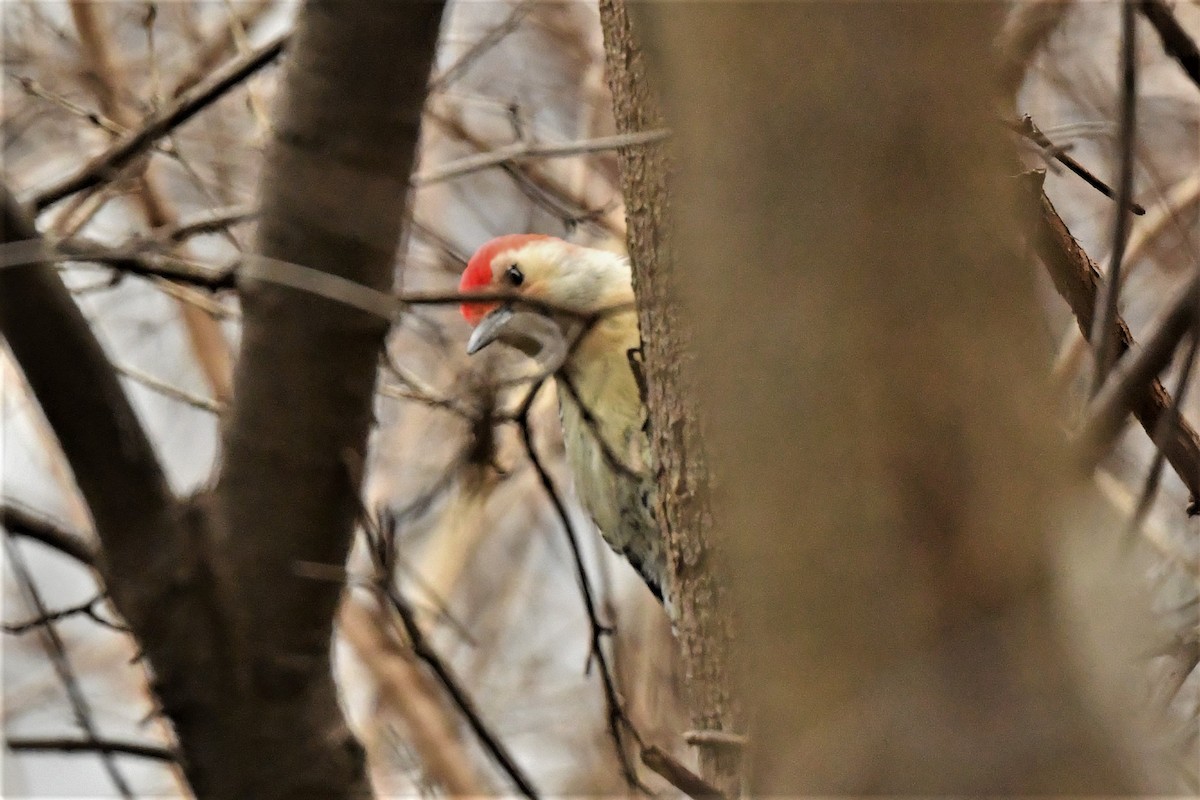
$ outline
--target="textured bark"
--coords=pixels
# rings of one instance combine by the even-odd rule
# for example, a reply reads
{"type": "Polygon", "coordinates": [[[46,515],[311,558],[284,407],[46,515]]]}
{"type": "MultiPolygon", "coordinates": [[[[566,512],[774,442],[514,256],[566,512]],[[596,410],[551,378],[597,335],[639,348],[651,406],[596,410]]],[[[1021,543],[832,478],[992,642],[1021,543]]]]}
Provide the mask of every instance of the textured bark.
{"type": "Polygon", "coordinates": [[[748,754],[750,791],[760,795],[1116,793],[1131,788],[1083,697],[1058,631],[1044,532],[1052,501],[1069,475],[1043,383],[1045,355],[1031,268],[1019,262],[1009,153],[989,111],[990,49],[1001,4],[815,2],[638,6],[650,63],[661,85],[678,158],[676,262],[688,266],[681,293],[694,324],[698,391],[719,489],[712,511],[728,529],[739,627],[738,672],[754,724],[748,754]]]}
{"type": "MultiPolygon", "coordinates": [[[[697,733],[740,734],[737,706],[731,693],[728,660],[733,628],[718,547],[709,511],[708,472],[689,375],[691,367],[686,324],[676,309],[675,262],[669,221],[670,205],[667,182],[672,164],[666,144],[619,148],[618,155],[643,350],[652,447],[656,460],[659,491],[656,514],[667,543],[670,596],[675,600],[675,627],[683,657],[688,702],[697,733]]],[[[623,0],[600,0],[608,82],[613,96],[617,130],[624,134],[663,128],[663,116],[646,75],[642,55],[623,0]]],[[[729,795],[739,792],[741,746],[718,735],[697,738],[701,776],[729,795]]]]}
{"type": "MultiPolygon", "coordinates": [[[[296,564],[311,561],[341,567],[349,550],[357,507],[357,479],[371,421],[376,359],[389,323],[346,305],[272,284],[242,281],[243,333],[231,409],[223,430],[223,470],[215,488],[186,504],[172,497],[154,452],[102,349],[52,267],[34,264],[0,269],[0,327],[60,441],[93,517],[102,545],[102,567],[114,603],[130,625],[152,669],[154,689],[177,735],[185,774],[196,796],[220,798],[362,797],[370,793],[362,750],[343,721],[331,670],[332,623],[342,587],[335,582],[301,577],[296,564]]],[[[292,41],[263,180],[258,253],[388,291],[442,9],[441,3],[378,3],[371,0],[311,0],[302,8],[292,41]]],[[[32,224],[5,189],[4,242],[36,239],[32,224]]]]}

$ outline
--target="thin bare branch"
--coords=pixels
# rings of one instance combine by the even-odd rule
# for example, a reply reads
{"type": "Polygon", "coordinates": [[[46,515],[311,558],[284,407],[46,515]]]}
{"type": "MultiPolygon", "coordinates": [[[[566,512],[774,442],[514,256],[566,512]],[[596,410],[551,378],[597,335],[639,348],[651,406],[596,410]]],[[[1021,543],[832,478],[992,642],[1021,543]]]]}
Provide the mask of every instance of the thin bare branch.
{"type": "Polygon", "coordinates": [[[224,208],[213,209],[208,212],[193,219],[182,221],[177,224],[155,229],[152,233],[153,238],[164,242],[179,243],[199,235],[221,232],[232,226],[252,220],[257,216],[257,208],[243,206],[233,206],[224,208]]]}
{"type": "Polygon", "coordinates": [[[1179,23],[1169,5],[1163,0],[1140,0],[1139,9],[1155,29],[1161,39],[1165,51],[1178,62],[1184,71],[1196,86],[1200,89],[1200,48],[1179,23]]]}
{"type": "Polygon", "coordinates": [[[394,520],[389,520],[391,527],[385,532],[364,507],[360,505],[360,514],[368,540],[369,551],[377,558],[380,581],[378,588],[381,595],[396,613],[417,657],[431,670],[461,713],[484,749],[525,797],[537,799],[538,793],[533,784],[502,742],[484,721],[474,701],[462,685],[453,671],[426,639],[414,612],[390,576],[389,559],[381,556],[384,551],[394,548],[395,535],[394,520]]]}
{"type": "Polygon", "coordinates": [[[373,677],[383,705],[403,719],[428,774],[451,796],[480,796],[490,793],[480,780],[465,748],[455,720],[449,718],[427,676],[419,671],[413,654],[404,650],[380,628],[380,616],[357,602],[349,600],[343,602],[339,616],[339,629],[373,677]]]}
{"type": "Polygon", "coordinates": [[[189,392],[128,365],[113,365],[117,372],[155,392],[201,410],[220,415],[225,409],[225,405],[220,402],[189,392]]]}
{"type": "Polygon", "coordinates": [[[157,761],[172,762],[178,761],[178,754],[169,748],[146,743],[124,741],[106,738],[98,738],[94,740],[83,740],[64,738],[10,737],[6,737],[6,746],[12,751],[55,752],[113,755],[130,755],[157,761]]]}
{"type": "Polygon", "coordinates": [[[430,95],[443,90],[457,80],[480,58],[501,42],[518,27],[535,4],[532,0],[524,0],[513,8],[506,18],[477,41],[456,61],[436,76],[431,79],[428,89],[430,95]]]}
{"type": "Polygon", "coordinates": [[[1126,210],[1132,195],[1134,150],[1136,134],[1137,81],[1135,0],[1122,0],[1121,53],[1121,111],[1118,141],[1120,145],[1118,185],[1108,272],[1104,276],[1098,311],[1088,338],[1094,350],[1093,378],[1091,384],[1091,395],[1099,391],[1118,355],[1119,333],[1116,323],[1121,282],[1120,273],[1130,226],[1130,219],[1126,210]]]}
{"type": "Polygon", "coordinates": [[[73,194],[99,185],[143,154],[150,146],[222,97],[229,91],[273,61],[282,53],[290,34],[286,33],[277,36],[245,56],[237,58],[153,116],[138,130],[126,135],[74,173],[37,192],[32,201],[33,207],[39,212],[73,194]]]}
{"type": "MultiPolygon", "coordinates": [[[[76,677],[64,644],[52,620],[40,627],[51,663],[67,695],[73,714],[74,720],[84,733],[87,743],[95,745],[100,741],[90,705],[76,677]]],[[[9,565],[16,576],[22,595],[40,618],[48,618],[50,614],[34,582],[20,549],[14,543],[10,533],[3,537],[4,547],[9,565]]],[[[122,797],[132,798],[133,794],[128,782],[118,769],[111,753],[101,749],[102,765],[122,797]]]]}
{"type": "Polygon", "coordinates": [[[718,789],[693,772],[667,752],[655,745],[651,745],[642,749],[640,756],[643,764],[666,780],[686,795],[694,800],[712,800],[726,797],[718,789]]]}
{"type": "MultiPolygon", "coordinates": [[[[1110,186],[1068,154],[1061,147],[1057,146],[1038,128],[1029,115],[1025,115],[1017,122],[1005,122],[1006,126],[1016,133],[1032,142],[1045,151],[1048,157],[1052,157],[1106,197],[1116,200],[1116,194],[1110,186]]],[[[1136,215],[1145,215],[1146,209],[1140,204],[1129,200],[1125,206],[1136,215]]]]}
{"type": "Polygon", "coordinates": [[[1086,422],[1081,437],[1088,470],[1092,469],[1107,452],[1120,431],[1124,420],[1147,385],[1167,367],[1184,336],[1195,326],[1200,308],[1200,279],[1194,278],[1185,286],[1155,323],[1143,347],[1122,359],[1108,380],[1090,404],[1086,422]]]}
{"type": "Polygon", "coordinates": [[[11,534],[31,539],[56,550],[90,568],[97,568],[99,561],[99,555],[95,547],[82,536],[63,527],[43,516],[10,504],[0,506],[0,524],[11,534]]]}
{"type": "Polygon", "coordinates": [[[571,552],[578,585],[590,626],[590,651],[586,662],[589,670],[593,660],[598,666],[607,712],[607,722],[623,777],[630,788],[649,793],[648,788],[642,783],[630,758],[624,735],[627,731],[640,749],[645,749],[645,743],[625,712],[622,700],[617,690],[613,672],[603,645],[603,637],[613,634],[613,628],[600,622],[592,588],[582,556],[578,537],[565,505],[548,471],[543,464],[534,444],[530,417],[533,401],[544,383],[540,381],[531,388],[516,418],[527,455],[534,467],[542,487],[560,520],[571,552]]]}
{"type": "Polygon", "coordinates": [[[514,165],[530,159],[561,158],[659,142],[669,137],[669,130],[655,130],[628,134],[620,134],[561,144],[541,144],[530,142],[519,142],[453,161],[436,168],[413,175],[410,184],[419,188],[461,177],[490,168],[514,165]]]}
{"type": "MultiPolygon", "coordinates": [[[[1033,243],[1059,294],[1066,300],[1083,332],[1089,331],[1093,323],[1099,275],[1099,269],[1078,244],[1039,185],[1032,199],[1037,205],[1033,243]]],[[[1166,458],[1190,492],[1194,502],[1200,498],[1200,436],[1183,418],[1159,445],[1166,458]]],[[[1147,434],[1153,437],[1160,417],[1174,406],[1162,383],[1155,379],[1149,383],[1135,399],[1133,413],[1147,434]]],[[[1114,319],[1119,339],[1118,354],[1133,347],[1134,339],[1118,314],[1114,319]]]]}

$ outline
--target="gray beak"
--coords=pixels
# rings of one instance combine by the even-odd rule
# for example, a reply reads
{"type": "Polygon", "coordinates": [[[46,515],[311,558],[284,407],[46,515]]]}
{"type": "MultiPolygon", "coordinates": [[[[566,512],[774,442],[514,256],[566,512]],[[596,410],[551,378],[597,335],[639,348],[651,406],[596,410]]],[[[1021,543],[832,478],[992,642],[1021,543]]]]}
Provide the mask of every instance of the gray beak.
{"type": "Polygon", "coordinates": [[[514,313],[510,306],[502,306],[487,314],[473,331],[468,341],[467,348],[468,355],[473,355],[502,336],[506,327],[514,317],[514,313]]]}
{"type": "Polygon", "coordinates": [[[513,309],[510,305],[503,305],[486,315],[477,326],[468,340],[467,353],[473,355],[495,341],[499,341],[520,351],[545,366],[550,365],[555,369],[567,357],[567,341],[563,331],[555,321],[540,313],[513,309]]]}

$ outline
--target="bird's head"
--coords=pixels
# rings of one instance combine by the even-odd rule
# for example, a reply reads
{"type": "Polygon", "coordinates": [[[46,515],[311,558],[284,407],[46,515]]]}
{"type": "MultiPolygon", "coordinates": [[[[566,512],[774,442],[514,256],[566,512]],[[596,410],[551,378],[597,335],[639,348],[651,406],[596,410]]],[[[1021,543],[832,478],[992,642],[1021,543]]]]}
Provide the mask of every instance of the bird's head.
{"type": "Polygon", "coordinates": [[[553,320],[545,314],[512,302],[496,301],[466,302],[461,305],[461,313],[475,329],[468,343],[468,353],[473,354],[496,340],[511,345],[532,356],[543,350],[548,323],[564,328],[573,321],[571,315],[585,315],[632,299],[628,261],[616,254],[575,245],[554,237],[536,234],[511,234],[488,241],[470,259],[460,281],[460,292],[510,293],[543,303],[564,314],[553,320]]]}

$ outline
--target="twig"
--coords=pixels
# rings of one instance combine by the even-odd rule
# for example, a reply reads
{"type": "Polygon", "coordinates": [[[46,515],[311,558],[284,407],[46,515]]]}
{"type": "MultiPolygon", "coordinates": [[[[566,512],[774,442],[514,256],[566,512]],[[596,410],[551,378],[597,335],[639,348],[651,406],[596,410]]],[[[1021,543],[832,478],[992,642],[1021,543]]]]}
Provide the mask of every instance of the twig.
{"type": "MultiPolygon", "coordinates": [[[[88,744],[96,745],[100,740],[92,717],[91,708],[76,678],[65,647],[54,622],[50,621],[41,627],[53,667],[66,692],[76,722],[84,732],[88,744]]],[[[20,589],[26,600],[41,618],[49,617],[49,613],[35,584],[22,554],[10,535],[3,536],[4,546],[10,566],[17,578],[20,589]]],[[[114,785],[124,798],[133,798],[133,793],[124,777],[117,768],[110,752],[100,750],[103,765],[114,785]]]]}
{"type": "Polygon", "coordinates": [[[258,213],[257,208],[244,206],[232,206],[230,207],[214,209],[194,219],[181,222],[176,225],[155,229],[152,233],[154,239],[169,243],[179,243],[198,235],[220,232],[234,225],[254,219],[258,213]]]}
{"type": "Polygon", "coordinates": [[[701,778],[668,753],[654,744],[642,749],[640,755],[643,764],[662,777],[682,792],[695,800],[706,800],[726,797],[716,787],[701,778]]]}
{"type": "Polygon", "coordinates": [[[0,506],[0,524],[11,534],[31,539],[49,547],[91,568],[97,568],[99,557],[96,548],[81,536],[62,527],[44,517],[10,504],[0,506]]]}
{"type": "MultiPolygon", "coordinates": [[[[1129,521],[1126,532],[1126,541],[1131,541],[1141,528],[1159,488],[1164,460],[1162,448],[1160,442],[1166,438],[1172,429],[1182,421],[1180,406],[1190,385],[1190,379],[1200,346],[1200,333],[1193,322],[1191,330],[1191,344],[1175,388],[1176,403],[1159,421],[1153,436],[1156,447],[1155,454],[1148,472],[1135,510],[1129,521]]],[[[1188,513],[1196,512],[1194,501],[1188,513]]],[[[1197,297],[1193,295],[1192,299],[1194,303],[1197,297]]]]}
{"type": "MultiPolygon", "coordinates": [[[[604,210],[589,209],[584,199],[577,196],[571,190],[531,165],[506,163],[499,165],[515,182],[520,190],[533,201],[563,221],[564,225],[569,228],[583,221],[593,222],[608,234],[617,235],[621,233],[620,227],[608,219],[604,210]]],[[[434,112],[427,112],[426,117],[454,139],[469,145],[482,154],[492,150],[489,144],[470,132],[460,120],[434,112]]]]}
{"type": "Polygon", "coordinates": [[[129,632],[125,626],[115,623],[100,616],[95,607],[105,600],[105,595],[101,593],[96,595],[86,602],[48,613],[44,616],[40,616],[22,623],[1,625],[4,632],[11,635],[18,635],[67,617],[78,615],[84,615],[101,625],[115,631],[125,633],[129,632]]]}
{"type": "Polygon", "coordinates": [[[536,4],[531,0],[525,0],[513,8],[502,22],[490,30],[476,42],[457,60],[445,70],[431,79],[428,88],[428,94],[431,95],[446,88],[468,70],[473,63],[506,38],[511,32],[515,30],[536,4]]]}
{"type": "MultiPolygon", "coordinates": [[[[1049,200],[1039,188],[1032,200],[1039,205],[1033,237],[1035,247],[1060,295],[1066,300],[1084,333],[1092,327],[1100,271],[1075,240],[1049,200]]],[[[1166,439],[1158,443],[1164,455],[1191,494],[1193,501],[1200,499],[1200,437],[1187,421],[1181,418],[1166,439]]],[[[1159,418],[1174,405],[1160,381],[1154,379],[1134,398],[1133,413],[1148,434],[1153,438],[1159,418]]],[[[1133,338],[1123,320],[1117,315],[1114,320],[1119,335],[1119,351],[1123,352],[1133,346],[1133,338]]]]}
{"type": "Polygon", "coordinates": [[[114,364],[114,369],[120,374],[138,383],[155,392],[204,411],[216,414],[224,413],[225,408],[224,404],[186,391],[130,366],[114,364]]]}
{"type": "MultiPolygon", "coordinates": [[[[379,590],[397,614],[417,656],[433,672],[488,754],[501,768],[523,795],[529,798],[538,798],[537,790],[500,740],[484,722],[473,700],[450,668],[426,639],[413,611],[392,579],[385,560],[381,560],[379,590]]],[[[365,531],[376,536],[376,543],[368,540],[369,550],[377,557],[380,553],[379,547],[384,540],[384,535],[364,507],[359,508],[365,531]]],[[[392,529],[388,535],[394,537],[392,529]]]]}
{"type": "Polygon", "coordinates": [[[159,254],[152,245],[114,248],[84,239],[74,238],[57,242],[55,246],[57,252],[47,254],[47,258],[59,261],[78,261],[99,264],[141,277],[156,278],[214,291],[235,288],[235,275],[232,269],[218,270],[208,269],[178,257],[159,254]]]}
{"type": "Polygon", "coordinates": [[[590,649],[587,661],[588,669],[594,660],[598,666],[607,709],[608,727],[613,740],[622,774],[629,787],[649,793],[648,789],[639,778],[625,746],[622,730],[628,731],[640,749],[645,749],[645,743],[625,713],[602,642],[603,637],[613,633],[612,627],[600,623],[594,598],[573,523],[549,473],[541,461],[533,441],[530,413],[534,399],[544,383],[540,381],[530,388],[525,401],[516,417],[526,452],[537,473],[541,484],[563,526],[575,568],[577,581],[590,625],[590,649]]]}
{"type": "Polygon", "coordinates": [[[187,121],[262,68],[271,63],[282,53],[290,34],[285,32],[251,52],[230,62],[207,80],[181,96],[147,121],[142,128],[123,137],[75,173],[38,192],[32,200],[33,207],[39,212],[75,193],[98,185],[141,155],[159,139],[187,121]]]}
{"type": "Polygon", "coordinates": [[[529,142],[519,142],[453,161],[436,168],[412,176],[410,184],[415,187],[423,187],[471,174],[485,169],[517,164],[527,159],[544,158],[559,158],[616,149],[620,147],[643,145],[665,140],[671,134],[666,130],[656,130],[627,134],[620,134],[560,144],[540,144],[529,142]]]}
{"type": "MultiPolygon", "coordinates": [[[[1054,144],[1038,127],[1029,115],[1024,115],[1018,122],[1004,122],[1011,130],[1045,150],[1047,155],[1052,157],[1106,197],[1116,200],[1116,193],[1109,185],[1065,152],[1063,148],[1054,144]]],[[[1138,216],[1146,214],[1145,207],[1129,199],[1125,207],[1138,216]]]]}
{"type": "Polygon", "coordinates": [[[1142,13],[1153,26],[1161,39],[1165,51],[1177,61],[1196,86],[1200,88],[1200,49],[1179,23],[1171,9],[1164,0],[1140,0],[1139,6],[1142,13]]]}
{"type": "MultiPolygon", "coordinates": [[[[1199,312],[1200,278],[1192,278],[1154,325],[1142,348],[1122,359],[1108,381],[1092,401],[1081,438],[1086,454],[1087,469],[1092,469],[1108,449],[1120,431],[1122,422],[1130,411],[1137,396],[1170,362],[1184,336],[1195,326],[1199,312]]],[[[1177,396],[1173,407],[1177,409],[1180,402],[1177,396]]]]}
{"type": "Polygon", "coordinates": [[[6,737],[6,746],[12,751],[48,751],[78,753],[98,753],[108,756],[114,754],[130,755],[158,761],[176,762],[180,759],[176,752],[168,748],[150,744],[109,739],[82,740],[61,738],[10,737],[6,737]]]}
{"type": "Polygon", "coordinates": [[[1121,112],[1119,132],[1120,154],[1120,167],[1109,266],[1098,302],[1099,309],[1088,337],[1094,351],[1093,378],[1091,384],[1091,394],[1095,395],[1103,385],[1118,354],[1119,336],[1116,321],[1120,286],[1120,272],[1131,221],[1126,210],[1132,194],[1134,141],[1136,136],[1136,22],[1134,0],[1122,0],[1121,70],[1121,112]]]}
{"type": "Polygon", "coordinates": [[[374,679],[381,705],[401,717],[410,733],[413,746],[419,753],[426,771],[450,797],[483,795],[488,790],[479,778],[466,749],[458,722],[447,710],[435,685],[416,663],[415,656],[385,632],[381,613],[376,609],[374,613],[364,605],[348,598],[343,600],[338,618],[340,631],[374,679]]]}

